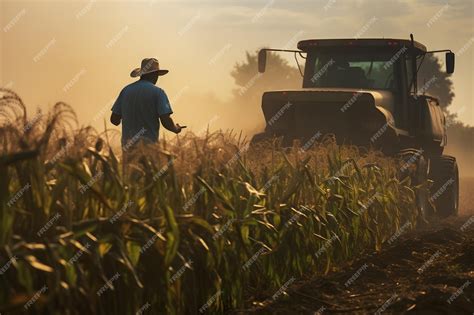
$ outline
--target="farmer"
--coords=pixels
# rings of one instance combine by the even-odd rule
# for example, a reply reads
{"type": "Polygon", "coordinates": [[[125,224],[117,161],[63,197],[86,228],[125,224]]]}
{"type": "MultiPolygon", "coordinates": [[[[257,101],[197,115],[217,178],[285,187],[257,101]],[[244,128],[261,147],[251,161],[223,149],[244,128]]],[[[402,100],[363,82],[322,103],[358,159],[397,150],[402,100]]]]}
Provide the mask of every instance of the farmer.
{"type": "Polygon", "coordinates": [[[166,129],[175,133],[180,133],[185,126],[181,126],[175,123],[171,117],[172,111],[168,98],[164,90],[154,85],[158,82],[158,77],[167,74],[168,70],[160,69],[158,60],[154,58],[144,58],[141,63],[141,67],[135,69],[130,73],[131,77],[136,77],[141,76],[139,80],[124,87],[120,93],[112,108],[111,123],[118,126],[122,120],[122,137],[121,141],[123,150],[126,151],[130,149],[137,143],[141,141],[145,143],[153,143],[157,142],[159,133],[159,120],[166,129]]]}

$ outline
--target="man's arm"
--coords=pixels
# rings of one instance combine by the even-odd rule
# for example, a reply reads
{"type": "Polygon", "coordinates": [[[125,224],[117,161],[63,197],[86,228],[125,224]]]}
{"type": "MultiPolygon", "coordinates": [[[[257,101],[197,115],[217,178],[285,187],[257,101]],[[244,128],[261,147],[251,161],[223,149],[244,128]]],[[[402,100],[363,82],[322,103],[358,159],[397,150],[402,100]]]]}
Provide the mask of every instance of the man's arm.
{"type": "Polygon", "coordinates": [[[113,125],[118,126],[120,124],[122,116],[118,114],[112,112],[110,119],[110,120],[113,125]]]}
{"type": "Polygon", "coordinates": [[[172,118],[171,119],[171,114],[165,114],[167,115],[163,115],[159,116],[161,123],[166,129],[172,132],[176,133],[180,133],[182,129],[182,128],[179,124],[175,124],[172,118]]]}

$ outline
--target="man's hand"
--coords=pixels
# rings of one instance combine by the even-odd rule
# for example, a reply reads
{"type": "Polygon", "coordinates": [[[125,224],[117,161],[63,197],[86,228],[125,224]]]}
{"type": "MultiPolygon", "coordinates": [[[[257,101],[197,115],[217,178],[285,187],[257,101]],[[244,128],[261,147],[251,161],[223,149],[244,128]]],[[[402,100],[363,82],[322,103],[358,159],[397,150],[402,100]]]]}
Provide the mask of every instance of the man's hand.
{"type": "Polygon", "coordinates": [[[168,130],[177,134],[180,133],[183,128],[186,128],[186,126],[180,126],[179,124],[175,124],[173,120],[170,116],[170,115],[171,114],[167,115],[160,116],[160,120],[163,126],[168,130]]]}
{"type": "Polygon", "coordinates": [[[182,130],[183,129],[187,127],[188,126],[181,126],[178,124],[176,124],[176,129],[175,133],[180,133],[182,130]]]}

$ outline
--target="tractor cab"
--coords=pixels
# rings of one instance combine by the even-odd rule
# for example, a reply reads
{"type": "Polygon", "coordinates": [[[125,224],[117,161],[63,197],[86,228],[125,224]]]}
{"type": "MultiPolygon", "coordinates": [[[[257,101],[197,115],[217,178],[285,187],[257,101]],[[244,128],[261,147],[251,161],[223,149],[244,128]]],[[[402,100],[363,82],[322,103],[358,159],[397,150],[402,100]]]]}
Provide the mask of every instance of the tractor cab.
{"type": "Polygon", "coordinates": [[[299,41],[297,50],[262,49],[259,53],[259,72],[265,72],[266,51],[277,51],[292,52],[305,59],[304,71],[298,66],[303,77],[301,90],[265,92],[262,99],[262,108],[267,121],[266,132],[284,136],[290,142],[295,139],[305,140],[317,132],[334,134],[340,142],[362,145],[389,146],[390,148],[413,147],[418,142],[425,142],[430,150],[441,151],[446,141],[442,122],[444,116],[436,98],[417,94],[417,74],[425,55],[429,53],[446,52],[446,71],[451,74],[454,70],[454,55],[450,50],[427,51],[426,47],[412,39],[315,39],[299,41]],[[286,105],[288,108],[276,122],[271,118],[286,105]],[[382,127],[388,131],[377,137],[382,127]],[[294,105],[289,108],[286,104],[294,105]]]}

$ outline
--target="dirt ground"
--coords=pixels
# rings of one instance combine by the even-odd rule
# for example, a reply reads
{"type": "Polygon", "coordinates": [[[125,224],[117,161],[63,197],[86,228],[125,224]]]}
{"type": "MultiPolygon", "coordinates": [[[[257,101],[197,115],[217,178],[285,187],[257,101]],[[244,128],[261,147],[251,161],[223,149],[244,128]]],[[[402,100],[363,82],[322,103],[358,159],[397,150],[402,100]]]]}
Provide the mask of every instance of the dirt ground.
{"type": "Polygon", "coordinates": [[[285,295],[275,301],[271,299],[258,303],[252,312],[256,314],[403,314],[474,314],[474,178],[461,179],[460,216],[443,220],[417,230],[404,232],[379,253],[365,253],[358,259],[349,263],[338,271],[327,275],[294,282],[285,295]]]}

